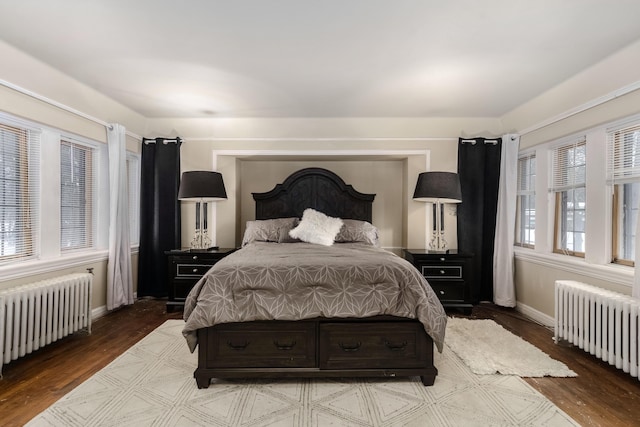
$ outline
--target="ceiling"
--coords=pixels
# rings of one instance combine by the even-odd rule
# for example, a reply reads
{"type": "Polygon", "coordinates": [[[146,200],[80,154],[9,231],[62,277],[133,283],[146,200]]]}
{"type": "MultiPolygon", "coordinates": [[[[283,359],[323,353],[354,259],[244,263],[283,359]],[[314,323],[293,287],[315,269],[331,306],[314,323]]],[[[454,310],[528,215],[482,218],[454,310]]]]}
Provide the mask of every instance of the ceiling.
{"type": "Polygon", "coordinates": [[[511,110],[640,38],[640,0],[187,0],[0,0],[0,39],[41,60],[149,118],[172,117],[500,117],[511,110]]]}

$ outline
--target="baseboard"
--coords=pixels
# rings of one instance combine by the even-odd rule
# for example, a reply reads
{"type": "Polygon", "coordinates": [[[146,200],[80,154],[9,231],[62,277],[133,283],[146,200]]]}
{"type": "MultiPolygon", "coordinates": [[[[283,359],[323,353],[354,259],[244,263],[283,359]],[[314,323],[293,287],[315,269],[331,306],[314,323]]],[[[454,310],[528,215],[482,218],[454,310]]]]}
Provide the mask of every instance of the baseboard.
{"type": "MultiPolygon", "coordinates": [[[[99,318],[107,314],[108,312],[106,305],[102,305],[104,306],[97,307],[93,309],[92,310],[92,320],[98,319],[99,318]]],[[[137,292],[134,292],[134,304],[137,299],[137,292]]]]}
{"type": "Polygon", "coordinates": [[[108,311],[106,307],[106,305],[105,305],[92,309],[92,320],[95,320],[105,315],[108,311]]]}
{"type": "Polygon", "coordinates": [[[530,318],[538,323],[550,328],[554,327],[555,322],[554,318],[531,307],[527,305],[517,302],[516,306],[516,310],[521,313],[525,316],[530,318]]]}

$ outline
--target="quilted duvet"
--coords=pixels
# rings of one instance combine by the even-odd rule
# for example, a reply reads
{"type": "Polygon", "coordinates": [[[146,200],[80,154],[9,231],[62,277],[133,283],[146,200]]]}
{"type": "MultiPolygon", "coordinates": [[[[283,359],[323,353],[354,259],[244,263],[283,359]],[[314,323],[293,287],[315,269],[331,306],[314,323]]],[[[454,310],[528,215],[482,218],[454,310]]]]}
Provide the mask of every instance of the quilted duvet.
{"type": "Polygon", "coordinates": [[[184,311],[185,327],[183,332],[192,353],[198,344],[196,330],[222,323],[262,320],[297,320],[321,317],[332,318],[364,318],[379,315],[388,315],[418,319],[434,341],[438,350],[442,352],[447,317],[439,300],[425,279],[411,263],[388,251],[360,243],[340,243],[329,247],[306,243],[278,243],[254,242],[227,256],[213,266],[194,287],[186,299],[184,311]]]}

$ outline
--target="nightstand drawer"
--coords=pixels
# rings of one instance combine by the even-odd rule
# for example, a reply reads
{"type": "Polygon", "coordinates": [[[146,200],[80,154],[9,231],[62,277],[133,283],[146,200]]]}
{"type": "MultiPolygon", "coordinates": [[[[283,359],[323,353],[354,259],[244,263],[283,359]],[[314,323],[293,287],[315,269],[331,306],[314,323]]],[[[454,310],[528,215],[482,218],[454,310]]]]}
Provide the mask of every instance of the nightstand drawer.
{"type": "Polygon", "coordinates": [[[209,264],[176,264],[176,277],[199,277],[205,274],[215,263],[215,262],[209,264]]]}
{"type": "Polygon", "coordinates": [[[438,265],[423,265],[421,269],[423,274],[425,278],[430,279],[436,278],[457,279],[462,279],[463,275],[463,270],[462,266],[438,265]]]}
{"type": "Polygon", "coordinates": [[[445,308],[452,308],[469,310],[473,307],[474,285],[475,279],[473,275],[473,254],[460,252],[456,250],[451,250],[445,253],[437,253],[424,249],[403,249],[404,257],[415,266],[418,271],[424,276],[445,308]]]}
{"type": "Polygon", "coordinates": [[[168,289],[168,294],[167,311],[172,311],[176,306],[180,308],[184,306],[184,301],[193,287],[215,264],[226,256],[235,251],[235,248],[223,248],[215,250],[200,250],[196,251],[188,250],[176,250],[166,251],[167,259],[168,289]]]}
{"type": "Polygon", "coordinates": [[[429,282],[432,288],[440,300],[445,301],[464,301],[464,282],[455,283],[455,282],[440,283],[436,281],[432,281],[434,282],[429,282]]]}
{"type": "Polygon", "coordinates": [[[172,300],[179,301],[185,301],[189,293],[193,287],[198,281],[200,277],[195,278],[187,279],[177,279],[173,281],[172,290],[172,300]]]}

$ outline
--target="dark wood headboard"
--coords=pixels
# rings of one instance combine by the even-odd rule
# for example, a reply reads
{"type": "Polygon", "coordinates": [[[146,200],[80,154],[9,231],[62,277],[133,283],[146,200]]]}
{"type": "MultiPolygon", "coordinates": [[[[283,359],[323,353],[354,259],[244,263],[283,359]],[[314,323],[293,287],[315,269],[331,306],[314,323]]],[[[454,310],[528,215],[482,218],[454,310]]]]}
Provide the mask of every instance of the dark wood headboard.
{"type": "Polygon", "coordinates": [[[301,217],[305,208],[312,208],[333,217],[337,217],[345,219],[357,219],[372,222],[372,204],[376,194],[367,194],[356,191],[352,186],[347,184],[336,174],[328,170],[320,168],[307,168],[297,171],[286,178],[282,184],[278,184],[270,191],[263,193],[252,193],[256,204],[256,216],[257,220],[290,217],[301,217]]]}

